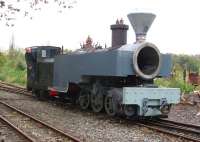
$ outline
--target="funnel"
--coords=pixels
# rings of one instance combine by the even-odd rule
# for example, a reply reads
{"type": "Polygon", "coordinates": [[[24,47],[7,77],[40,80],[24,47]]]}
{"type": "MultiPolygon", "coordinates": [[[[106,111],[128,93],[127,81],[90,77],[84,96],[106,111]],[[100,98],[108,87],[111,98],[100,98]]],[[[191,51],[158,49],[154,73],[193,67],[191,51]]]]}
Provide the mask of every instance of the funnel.
{"type": "Polygon", "coordinates": [[[157,15],[155,15],[151,13],[130,13],[129,15],[128,13],[128,18],[135,32],[136,36],[136,42],[141,42],[145,41],[146,37],[146,35],[148,31],[156,16],[157,15]]]}

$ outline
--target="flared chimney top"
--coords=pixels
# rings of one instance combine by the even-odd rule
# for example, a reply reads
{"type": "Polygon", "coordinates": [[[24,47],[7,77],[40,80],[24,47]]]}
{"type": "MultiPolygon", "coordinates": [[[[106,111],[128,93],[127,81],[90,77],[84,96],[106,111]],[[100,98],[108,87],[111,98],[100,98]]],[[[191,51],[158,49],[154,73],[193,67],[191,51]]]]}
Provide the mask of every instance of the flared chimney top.
{"type": "Polygon", "coordinates": [[[155,14],[149,13],[130,13],[129,15],[128,13],[128,18],[135,32],[136,36],[136,42],[144,42],[146,38],[146,35],[152,24],[156,16],[155,14]]]}

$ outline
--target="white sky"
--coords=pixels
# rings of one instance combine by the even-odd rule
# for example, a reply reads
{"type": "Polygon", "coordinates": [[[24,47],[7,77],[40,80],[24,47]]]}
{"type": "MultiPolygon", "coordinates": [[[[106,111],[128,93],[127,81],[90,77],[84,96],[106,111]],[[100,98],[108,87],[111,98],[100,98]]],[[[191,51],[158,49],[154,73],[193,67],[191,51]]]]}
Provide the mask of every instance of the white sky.
{"type": "Polygon", "coordinates": [[[128,43],[133,43],[135,40],[135,34],[127,18],[127,14],[136,11],[149,11],[155,13],[157,16],[147,35],[147,41],[154,43],[163,52],[185,54],[200,54],[200,35],[199,37],[200,29],[200,0],[165,0],[167,1],[159,0],[94,0],[77,0],[77,4],[71,9],[67,10],[61,14],[55,12],[56,7],[50,4],[48,8],[39,13],[32,13],[35,15],[33,20],[28,20],[25,18],[20,18],[17,20],[14,28],[10,29],[4,26],[4,24],[0,23],[0,50],[8,49],[9,42],[12,34],[14,32],[15,40],[15,44],[19,47],[24,48],[28,46],[41,45],[53,45],[60,46],[64,45],[64,48],[72,49],[76,49],[80,47],[80,42],[83,42],[89,34],[93,39],[93,41],[98,42],[102,45],[106,43],[109,47],[111,43],[111,34],[110,25],[115,23],[116,19],[121,17],[124,19],[125,23],[129,25],[128,38],[128,43]]]}

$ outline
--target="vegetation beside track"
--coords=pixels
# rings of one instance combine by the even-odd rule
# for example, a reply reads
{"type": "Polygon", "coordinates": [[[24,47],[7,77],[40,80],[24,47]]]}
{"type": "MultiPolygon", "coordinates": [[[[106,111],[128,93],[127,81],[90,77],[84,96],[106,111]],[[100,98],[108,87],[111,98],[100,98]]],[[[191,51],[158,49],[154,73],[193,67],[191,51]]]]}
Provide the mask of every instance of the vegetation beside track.
{"type": "MultiPolygon", "coordinates": [[[[195,88],[195,87],[188,83],[184,81],[183,77],[183,73],[184,69],[188,71],[197,72],[199,72],[200,66],[200,55],[196,56],[184,55],[173,55],[173,76],[169,78],[160,78],[155,80],[155,83],[160,86],[165,87],[176,87],[181,88],[182,91],[186,93],[193,91],[195,89],[200,89],[200,87],[195,88]]],[[[24,51],[21,49],[12,49],[12,50],[2,53],[0,53],[0,80],[7,82],[25,86],[26,82],[26,65],[24,55],[24,51]]]]}
{"type": "Polygon", "coordinates": [[[199,72],[200,70],[200,55],[172,55],[173,63],[173,67],[172,76],[169,78],[164,78],[156,79],[155,82],[158,85],[164,87],[174,87],[181,88],[181,91],[184,93],[188,93],[195,90],[200,90],[200,86],[198,86],[196,87],[188,83],[187,82],[187,75],[189,71],[192,72],[199,72]],[[186,72],[186,80],[184,80],[184,69],[186,72]]]}
{"type": "Polygon", "coordinates": [[[26,65],[23,51],[20,49],[13,50],[15,49],[8,51],[9,52],[0,53],[0,80],[3,81],[16,84],[25,86],[26,82],[26,65]]]}

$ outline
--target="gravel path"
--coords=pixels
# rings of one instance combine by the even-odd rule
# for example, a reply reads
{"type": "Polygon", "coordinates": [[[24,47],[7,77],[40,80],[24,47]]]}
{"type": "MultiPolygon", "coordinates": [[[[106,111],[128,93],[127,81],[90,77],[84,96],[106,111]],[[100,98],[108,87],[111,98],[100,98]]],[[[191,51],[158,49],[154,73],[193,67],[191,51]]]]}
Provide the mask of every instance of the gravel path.
{"type": "MultiPolygon", "coordinates": [[[[131,124],[130,125],[126,123],[121,122],[121,123],[115,121],[111,118],[109,118],[103,114],[95,114],[89,111],[85,112],[81,111],[77,108],[75,108],[71,105],[67,105],[63,106],[54,104],[47,102],[42,102],[32,98],[21,95],[17,95],[3,92],[0,92],[0,99],[5,98],[13,98],[9,101],[5,100],[12,105],[17,106],[23,110],[23,111],[28,112],[42,120],[44,120],[49,123],[64,131],[69,129],[72,132],[78,136],[85,139],[85,141],[90,142],[148,142],[182,142],[182,140],[175,138],[171,136],[156,132],[153,131],[146,128],[131,124]],[[13,100],[17,98],[19,100],[13,100]]],[[[173,117],[174,120],[177,117],[173,117]]],[[[174,113],[169,113],[172,115],[174,113]]]]}

